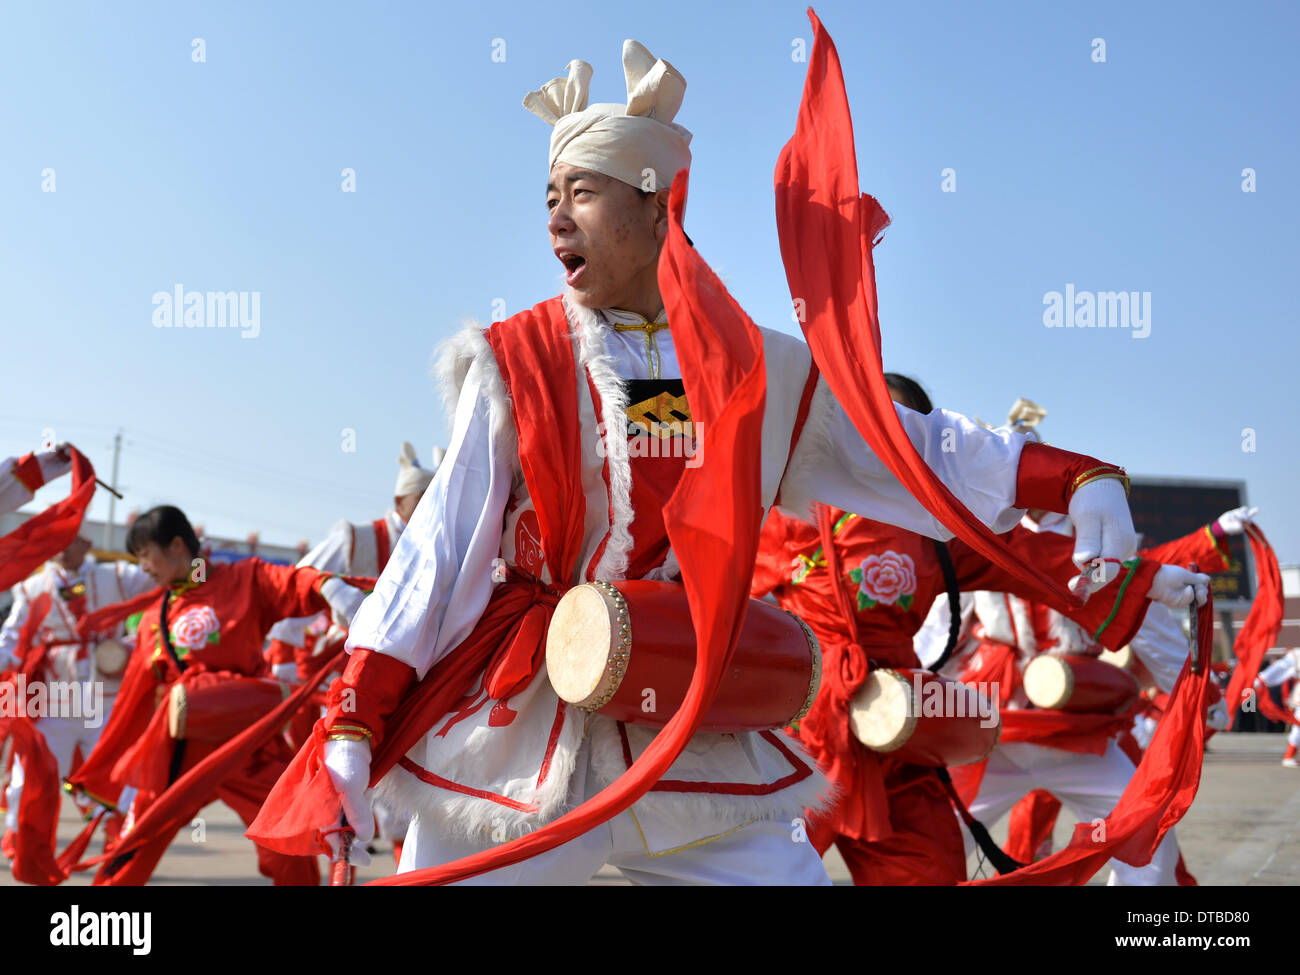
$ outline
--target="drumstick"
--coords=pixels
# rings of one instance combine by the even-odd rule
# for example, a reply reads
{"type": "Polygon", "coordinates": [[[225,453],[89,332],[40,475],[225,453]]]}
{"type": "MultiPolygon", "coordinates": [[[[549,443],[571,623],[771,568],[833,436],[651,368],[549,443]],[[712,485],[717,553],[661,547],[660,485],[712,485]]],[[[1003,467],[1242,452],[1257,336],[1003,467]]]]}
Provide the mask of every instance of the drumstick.
{"type": "Polygon", "coordinates": [[[99,478],[95,477],[96,484],[108,491],[120,500],[124,499],[122,495],[112,487],[99,478]]]}
{"type": "Polygon", "coordinates": [[[346,821],[341,815],[340,822],[338,856],[331,863],[330,886],[353,886],[355,878],[355,868],[350,865],[350,853],[355,831],[346,825],[346,821]]]}

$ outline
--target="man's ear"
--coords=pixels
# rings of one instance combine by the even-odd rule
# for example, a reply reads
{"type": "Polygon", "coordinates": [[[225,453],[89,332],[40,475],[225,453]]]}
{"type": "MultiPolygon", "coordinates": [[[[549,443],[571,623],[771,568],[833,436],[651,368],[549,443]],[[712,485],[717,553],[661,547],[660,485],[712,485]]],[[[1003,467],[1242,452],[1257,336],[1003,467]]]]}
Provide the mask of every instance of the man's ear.
{"type": "Polygon", "coordinates": [[[662,244],[667,237],[669,222],[669,202],[670,188],[658,189],[654,195],[654,201],[656,210],[654,228],[657,241],[662,244]]]}

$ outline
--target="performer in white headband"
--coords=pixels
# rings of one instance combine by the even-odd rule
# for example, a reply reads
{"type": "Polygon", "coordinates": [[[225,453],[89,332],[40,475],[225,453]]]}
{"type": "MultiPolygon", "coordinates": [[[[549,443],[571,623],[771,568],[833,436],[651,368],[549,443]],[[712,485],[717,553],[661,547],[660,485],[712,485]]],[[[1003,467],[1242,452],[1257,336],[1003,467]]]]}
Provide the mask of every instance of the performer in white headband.
{"type": "MultiPolygon", "coordinates": [[[[439,865],[536,830],[617,780],[654,740],[659,728],[581,710],[557,697],[542,661],[547,601],[579,584],[645,579],[678,582],[678,555],[669,542],[662,511],[699,447],[658,280],[659,256],[669,232],[668,185],[689,162],[688,132],[674,122],[686,84],[675,68],[628,40],[623,56],[628,98],[624,105],[587,105],[591,67],[579,61],[524,102],[551,126],[547,224],[554,252],[565,268],[567,292],[486,329],[469,328],[445,347],[443,376],[455,419],[447,458],[350,630],[350,662],[315,739],[281,780],[249,834],[279,850],[313,849],[298,823],[337,824],[340,805],[360,844],[370,837],[372,758],[381,777],[376,791],[413,813],[400,871],[439,865]],[[449,677],[437,700],[454,699],[451,707],[397,733],[389,720],[403,701],[422,700],[430,672],[449,677]],[[334,781],[332,793],[307,815],[298,798],[319,782],[318,759],[334,781]],[[503,610],[530,591],[532,604],[503,610]]],[[[626,811],[550,852],[474,878],[477,882],[584,883],[607,862],[640,883],[827,883],[818,854],[791,824],[817,805],[826,783],[797,742],[768,732],[699,733],[656,785],[626,811]]],[[[812,365],[807,345],[783,333],[761,328],[766,375],[761,451],[761,503],[805,510],[814,498],[919,532],[947,534],[869,449],[812,365]]],[[[918,451],[979,520],[1006,530],[1039,500],[1087,520],[1108,556],[1130,556],[1135,543],[1116,467],[1041,446],[1028,465],[1023,436],[984,431],[966,418],[939,410],[926,417],[901,407],[898,412],[918,451]]],[[[730,449],[709,440],[708,455],[730,449]]]]}

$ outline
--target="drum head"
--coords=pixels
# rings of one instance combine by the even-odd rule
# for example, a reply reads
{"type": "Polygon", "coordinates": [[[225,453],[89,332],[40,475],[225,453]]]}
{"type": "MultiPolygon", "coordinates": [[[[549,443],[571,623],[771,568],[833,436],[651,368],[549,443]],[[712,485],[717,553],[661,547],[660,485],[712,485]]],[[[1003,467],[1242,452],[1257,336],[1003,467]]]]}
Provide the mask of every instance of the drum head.
{"type": "Polygon", "coordinates": [[[557,604],[548,628],[546,644],[546,662],[549,679],[556,693],[562,700],[580,707],[593,707],[615,689],[623,673],[612,674],[610,665],[614,644],[614,631],[620,608],[626,620],[626,605],[615,590],[612,595],[596,585],[584,584],[569,590],[557,604]]]}
{"type": "Polygon", "coordinates": [[[109,639],[101,642],[95,647],[94,654],[96,668],[100,675],[107,677],[117,677],[125,670],[129,659],[130,653],[126,646],[114,639],[109,639]]]}
{"type": "Polygon", "coordinates": [[[1045,709],[1057,709],[1068,703],[1073,690],[1074,681],[1073,672],[1068,662],[1059,657],[1048,654],[1039,654],[1033,658],[1025,668],[1023,674],[1023,684],[1026,695],[1035,706],[1045,709]]]}
{"type": "Polygon", "coordinates": [[[1101,661],[1108,663],[1121,669],[1128,670],[1133,659],[1133,652],[1130,645],[1126,645],[1115,651],[1107,650],[1103,650],[1099,657],[1101,661]]]}
{"type": "Polygon", "coordinates": [[[849,713],[851,728],[856,738],[863,744],[876,751],[889,752],[902,747],[912,735],[917,719],[912,700],[912,689],[904,677],[893,670],[883,669],[871,672],[850,704],[849,713]]]}

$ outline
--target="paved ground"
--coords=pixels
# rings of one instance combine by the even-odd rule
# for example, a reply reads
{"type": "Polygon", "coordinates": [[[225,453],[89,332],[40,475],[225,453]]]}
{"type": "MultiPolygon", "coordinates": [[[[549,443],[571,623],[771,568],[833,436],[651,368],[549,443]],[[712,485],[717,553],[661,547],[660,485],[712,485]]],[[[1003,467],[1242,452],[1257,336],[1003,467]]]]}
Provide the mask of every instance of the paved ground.
{"type": "MultiPolygon", "coordinates": [[[[1268,734],[1215,735],[1207,753],[1201,788],[1195,803],[1177,829],[1186,862],[1202,885],[1300,885],[1300,770],[1283,768],[1279,763],[1285,736],[1268,734]]],[[[229,809],[217,802],[201,812],[202,822],[179,834],[151,883],[158,885],[234,885],[267,883],[257,872],[253,846],[242,837],[243,827],[229,809]]],[[[60,845],[69,841],[82,825],[70,803],[65,803],[60,829],[60,845]]],[[[393,872],[392,853],[382,850],[373,866],[359,870],[359,881],[393,872]]],[[[848,874],[834,850],[826,858],[828,872],[837,884],[848,884],[848,874]]],[[[1057,844],[1067,843],[1072,823],[1058,823],[1057,844]]],[[[596,883],[619,883],[622,878],[613,870],[599,874],[596,883]]],[[[1005,820],[991,830],[1000,843],[1006,836],[1005,820]]],[[[89,884],[88,873],[70,879],[69,884],[89,884]]],[[[0,870],[0,886],[14,883],[7,871],[0,870]]]]}

